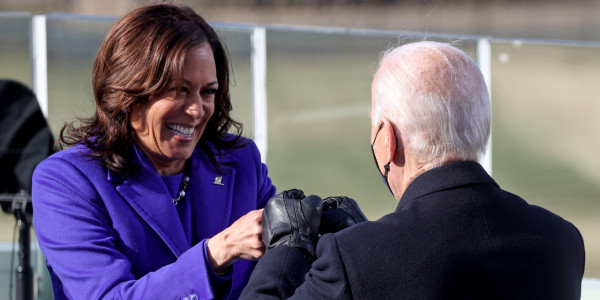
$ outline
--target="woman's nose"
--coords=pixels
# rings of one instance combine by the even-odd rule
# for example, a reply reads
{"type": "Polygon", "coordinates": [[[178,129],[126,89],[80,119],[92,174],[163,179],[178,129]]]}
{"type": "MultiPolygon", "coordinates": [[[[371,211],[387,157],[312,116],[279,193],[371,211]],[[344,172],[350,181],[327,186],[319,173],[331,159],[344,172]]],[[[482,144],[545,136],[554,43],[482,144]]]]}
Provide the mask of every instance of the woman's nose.
{"type": "Polygon", "coordinates": [[[204,113],[204,110],[202,104],[202,97],[199,95],[195,95],[195,96],[189,98],[186,108],[186,113],[191,116],[195,119],[199,119],[203,117],[204,113]]]}

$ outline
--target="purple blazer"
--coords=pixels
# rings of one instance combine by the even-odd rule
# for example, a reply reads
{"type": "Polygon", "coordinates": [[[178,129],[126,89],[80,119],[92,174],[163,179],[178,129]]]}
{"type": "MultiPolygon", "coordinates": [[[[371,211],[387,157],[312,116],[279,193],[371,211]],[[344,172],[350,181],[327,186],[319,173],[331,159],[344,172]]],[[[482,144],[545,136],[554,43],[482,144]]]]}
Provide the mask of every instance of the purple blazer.
{"type": "Polygon", "coordinates": [[[40,247],[47,260],[47,265],[52,281],[55,299],[178,299],[187,297],[191,299],[236,298],[244,287],[254,266],[254,262],[239,260],[233,264],[233,271],[223,276],[216,275],[208,263],[205,248],[206,239],[220,232],[249,211],[263,207],[275,191],[255,144],[251,143],[217,158],[223,166],[223,174],[216,171],[206,154],[198,146],[191,157],[191,183],[184,201],[192,201],[193,219],[181,221],[167,188],[148,158],[135,147],[133,158],[140,167],[141,174],[129,177],[116,174],[103,167],[98,160],[86,155],[90,150],[82,146],[75,146],[52,155],[38,165],[33,175],[32,199],[34,208],[33,223],[40,247]],[[190,241],[182,226],[192,228],[193,236],[190,241]]]}

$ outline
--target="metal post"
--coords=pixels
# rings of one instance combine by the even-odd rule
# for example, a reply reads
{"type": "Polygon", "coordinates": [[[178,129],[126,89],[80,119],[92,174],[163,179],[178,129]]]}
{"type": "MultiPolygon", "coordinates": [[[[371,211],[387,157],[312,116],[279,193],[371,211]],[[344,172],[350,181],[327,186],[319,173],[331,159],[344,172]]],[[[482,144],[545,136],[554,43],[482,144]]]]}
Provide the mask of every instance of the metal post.
{"type": "MultiPolygon", "coordinates": [[[[18,221],[17,222],[19,229],[19,263],[16,269],[17,283],[17,291],[16,289],[17,300],[33,300],[33,273],[30,262],[30,224],[24,212],[25,208],[15,210],[15,215],[18,221]]],[[[24,205],[26,205],[25,201],[24,205]]]]}
{"type": "Polygon", "coordinates": [[[23,191],[22,191],[17,194],[0,194],[0,202],[7,202],[11,203],[11,208],[10,210],[15,216],[19,230],[19,237],[18,264],[15,271],[16,272],[17,286],[16,294],[17,300],[33,300],[33,272],[30,261],[30,232],[31,222],[26,210],[27,206],[31,201],[31,197],[23,191]]]}
{"type": "MultiPolygon", "coordinates": [[[[476,50],[477,52],[477,63],[481,71],[487,86],[491,102],[491,44],[489,39],[485,38],[481,38],[477,40],[476,50]]],[[[485,155],[479,158],[479,161],[484,168],[488,173],[488,174],[492,175],[492,132],[490,132],[490,136],[488,141],[485,155]]]]}
{"type": "Polygon", "coordinates": [[[46,15],[35,15],[32,20],[31,34],[32,46],[32,76],[33,90],[37,98],[44,117],[48,118],[48,87],[47,64],[47,43],[46,20],[46,15]]]}
{"type": "Polygon", "coordinates": [[[253,29],[251,38],[252,48],[252,72],[253,94],[253,126],[254,140],[261,154],[261,161],[266,164],[267,152],[267,104],[266,81],[266,29],[263,27],[257,27],[253,29]]]}

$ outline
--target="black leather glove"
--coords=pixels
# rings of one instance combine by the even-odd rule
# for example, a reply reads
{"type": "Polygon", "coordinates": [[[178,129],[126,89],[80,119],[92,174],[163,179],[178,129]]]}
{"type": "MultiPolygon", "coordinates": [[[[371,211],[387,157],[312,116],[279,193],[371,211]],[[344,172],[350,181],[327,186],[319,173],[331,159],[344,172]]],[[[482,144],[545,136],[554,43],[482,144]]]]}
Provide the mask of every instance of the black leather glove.
{"type": "Polygon", "coordinates": [[[319,230],[319,234],[334,233],[358,223],[369,221],[362,212],[354,199],[344,196],[336,196],[323,199],[323,212],[321,218],[321,224],[319,230]]]}
{"type": "Polygon", "coordinates": [[[269,199],[263,211],[262,228],[262,238],[267,250],[280,245],[286,245],[302,249],[308,254],[310,259],[315,256],[315,248],[319,238],[318,231],[320,223],[323,201],[319,196],[313,195],[305,197],[302,190],[292,189],[276,195],[269,199]]]}

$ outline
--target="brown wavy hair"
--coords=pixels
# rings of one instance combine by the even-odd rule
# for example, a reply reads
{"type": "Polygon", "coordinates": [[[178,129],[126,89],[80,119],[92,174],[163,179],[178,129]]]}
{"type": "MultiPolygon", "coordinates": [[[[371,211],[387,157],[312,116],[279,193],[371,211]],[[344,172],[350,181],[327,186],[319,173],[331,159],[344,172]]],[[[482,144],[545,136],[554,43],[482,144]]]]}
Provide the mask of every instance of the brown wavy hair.
{"type": "Polygon", "coordinates": [[[242,147],[241,140],[242,124],[232,119],[230,115],[232,108],[229,92],[229,63],[225,47],[212,27],[189,7],[172,4],[156,4],[139,8],[125,15],[113,25],[101,46],[93,67],[93,84],[96,112],[91,118],[78,118],[79,123],[66,123],[60,133],[58,149],[81,143],[92,149],[91,156],[100,158],[107,168],[121,174],[129,174],[137,171],[138,167],[132,164],[129,156],[135,141],[135,134],[130,125],[130,114],[132,105],[149,101],[150,96],[164,90],[171,81],[183,83],[183,65],[187,51],[205,42],[210,44],[215,60],[219,85],[215,100],[215,110],[200,139],[199,146],[205,150],[214,166],[220,171],[220,165],[208,147],[208,140],[219,149],[242,147]],[[234,138],[225,138],[231,128],[235,129],[234,138]]]}

